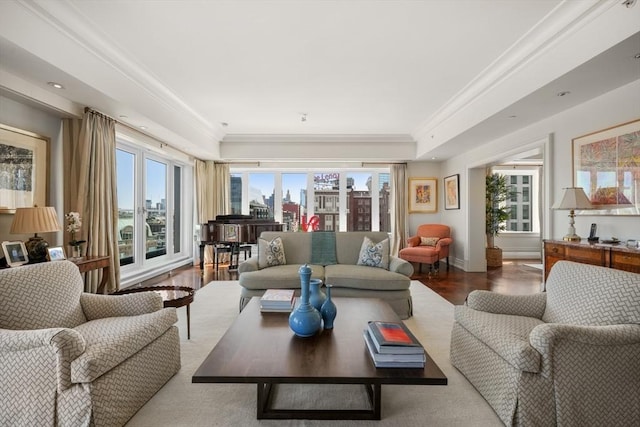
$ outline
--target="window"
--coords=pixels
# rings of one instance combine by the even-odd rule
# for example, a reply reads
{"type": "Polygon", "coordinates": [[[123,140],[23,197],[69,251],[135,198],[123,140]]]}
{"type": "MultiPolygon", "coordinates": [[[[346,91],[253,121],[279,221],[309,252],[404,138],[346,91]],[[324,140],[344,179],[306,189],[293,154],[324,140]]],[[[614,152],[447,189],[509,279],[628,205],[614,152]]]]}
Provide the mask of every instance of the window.
{"type": "Polygon", "coordinates": [[[510,211],[509,219],[505,222],[507,232],[539,232],[539,215],[535,212],[538,212],[540,204],[536,196],[538,193],[538,186],[539,166],[533,166],[499,167],[493,168],[493,171],[504,175],[508,175],[508,180],[512,194],[506,202],[506,204],[510,211]]]}

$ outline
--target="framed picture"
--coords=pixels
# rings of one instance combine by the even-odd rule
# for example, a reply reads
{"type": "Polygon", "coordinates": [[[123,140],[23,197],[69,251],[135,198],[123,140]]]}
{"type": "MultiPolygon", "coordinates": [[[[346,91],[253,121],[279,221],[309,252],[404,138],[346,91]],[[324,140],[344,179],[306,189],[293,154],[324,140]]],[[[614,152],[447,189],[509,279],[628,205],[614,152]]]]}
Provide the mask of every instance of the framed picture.
{"type": "Polygon", "coordinates": [[[28,263],[29,259],[27,253],[26,247],[22,241],[6,241],[2,243],[2,250],[7,263],[10,267],[14,267],[22,265],[28,263]]]}
{"type": "Polygon", "coordinates": [[[46,206],[48,166],[48,139],[30,132],[0,124],[0,213],[14,213],[16,208],[37,206],[46,206]]]}
{"type": "Polygon", "coordinates": [[[572,139],[573,177],[573,187],[582,187],[594,206],[595,210],[583,211],[579,213],[594,215],[640,215],[640,147],[640,119],[572,139]]]}
{"type": "Polygon", "coordinates": [[[459,174],[455,174],[444,178],[445,205],[445,209],[448,210],[460,209],[459,188],[459,174]]]}
{"type": "Polygon", "coordinates": [[[437,212],[437,201],[438,197],[437,190],[437,178],[409,178],[409,189],[408,193],[409,201],[409,213],[430,213],[437,212]]]}
{"type": "Polygon", "coordinates": [[[61,247],[49,247],[48,249],[47,247],[48,257],[49,261],[55,261],[62,260],[66,259],[65,253],[63,248],[61,247]]]}

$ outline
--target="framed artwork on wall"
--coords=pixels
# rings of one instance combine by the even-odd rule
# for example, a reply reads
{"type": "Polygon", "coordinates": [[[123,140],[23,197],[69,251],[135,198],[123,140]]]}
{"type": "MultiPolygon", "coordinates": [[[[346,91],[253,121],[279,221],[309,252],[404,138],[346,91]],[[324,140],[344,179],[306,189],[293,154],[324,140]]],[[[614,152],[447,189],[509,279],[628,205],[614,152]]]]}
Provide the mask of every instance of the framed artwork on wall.
{"type": "Polygon", "coordinates": [[[455,174],[444,178],[444,190],[445,210],[451,210],[460,209],[459,188],[459,174],[455,174]]]}
{"type": "Polygon", "coordinates": [[[437,212],[437,201],[438,197],[437,190],[437,178],[409,178],[409,189],[408,193],[409,205],[409,213],[432,213],[437,212]]]}
{"type": "Polygon", "coordinates": [[[589,198],[595,209],[578,213],[593,215],[640,215],[640,119],[572,139],[573,181],[573,187],[582,187],[589,198]]]}
{"type": "Polygon", "coordinates": [[[0,213],[15,213],[15,208],[39,206],[46,206],[48,167],[48,139],[30,132],[0,124],[0,213]]]}

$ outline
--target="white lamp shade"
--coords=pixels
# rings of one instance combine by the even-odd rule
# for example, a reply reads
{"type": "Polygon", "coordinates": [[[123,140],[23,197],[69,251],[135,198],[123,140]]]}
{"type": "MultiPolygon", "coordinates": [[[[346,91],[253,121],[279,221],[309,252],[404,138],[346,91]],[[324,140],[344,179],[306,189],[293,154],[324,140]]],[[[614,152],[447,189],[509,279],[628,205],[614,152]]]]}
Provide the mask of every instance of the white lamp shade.
{"type": "Polygon", "coordinates": [[[584,191],[582,187],[570,187],[564,189],[564,193],[563,197],[560,202],[555,203],[552,207],[552,209],[567,210],[592,209],[593,207],[587,196],[584,191]]]}
{"type": "Polygon", "coordinates": [[[54,207],[30,207],[26,208],[17,208],[13,220],[10,231],[11,234],[20,234],[41,233],[61,231],[61,227],[58,221],[56,212],[54,207]]]}

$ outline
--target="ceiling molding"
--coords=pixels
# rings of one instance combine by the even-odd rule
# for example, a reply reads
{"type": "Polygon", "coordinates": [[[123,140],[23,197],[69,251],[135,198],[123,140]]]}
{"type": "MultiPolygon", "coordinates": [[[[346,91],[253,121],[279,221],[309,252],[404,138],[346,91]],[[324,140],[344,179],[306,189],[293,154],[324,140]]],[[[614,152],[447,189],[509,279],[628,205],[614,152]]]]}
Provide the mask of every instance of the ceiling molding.
{"type": "Polygon", "coordinates": [[[316,143],[366,143],[370,144],[391,143],[415,143],[415,141],[410,135],[404,134],[227,134],[221,142],[226,143],[307,143],[311,144],[316,143]]]}

